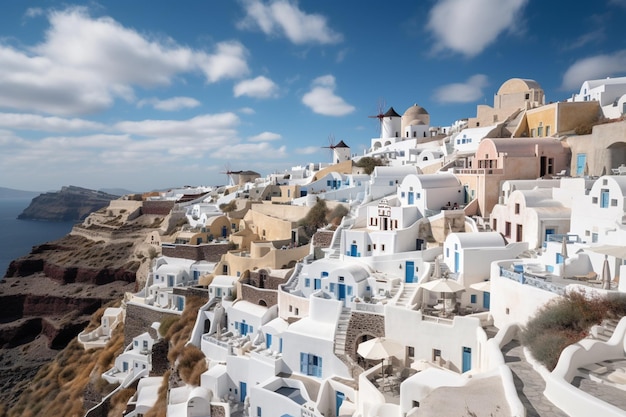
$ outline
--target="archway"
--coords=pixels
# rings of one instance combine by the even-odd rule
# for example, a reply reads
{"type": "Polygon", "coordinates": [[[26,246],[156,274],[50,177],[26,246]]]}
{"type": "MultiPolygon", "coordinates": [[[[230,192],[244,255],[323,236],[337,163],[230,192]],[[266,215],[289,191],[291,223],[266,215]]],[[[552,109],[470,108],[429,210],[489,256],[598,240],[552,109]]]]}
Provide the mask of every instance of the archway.
{"type": "Polygon", "coordinates": [[[626,163],[626,142],[616,142],[609,146],[606,150],[607,154],[606,153],[605,163],[607,166],[605,170],[607,175],[612,173],[611,169],[617,168],[621,165],[626,163]]]}

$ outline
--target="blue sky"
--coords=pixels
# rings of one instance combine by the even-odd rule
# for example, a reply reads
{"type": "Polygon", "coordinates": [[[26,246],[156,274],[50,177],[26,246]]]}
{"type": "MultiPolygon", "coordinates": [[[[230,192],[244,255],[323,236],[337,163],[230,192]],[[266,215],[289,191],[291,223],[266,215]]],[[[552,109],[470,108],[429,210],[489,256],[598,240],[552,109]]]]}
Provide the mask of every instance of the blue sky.
{"type": "Polygon", "coordinates": [[[523,0],[353,1],[194,1],[173,2],[136,0],[80,3],[6,0],[0,15],[0,186],[37,191],[54,190],[68,184],[97,189],[117,187],[140,191],[187,185],[211,185],[225,183],[224,169],[259,171],[262,175],[306,162],[329,162],[328,137],[343,140],[358,154],[379,134],[374,116],[383,102],[402,113],[415,102],[428,109],[432,125],[448,126],[458,119],[475,116],[477,104],[493,105],[493,96],[504,81],[514,77],[536,79],[545,90],[547,101],[563,100],[578,91],[583,80],[626,75],[626,41],[622,27],[626,17],[626,0],[587,2],[523,0]]]}

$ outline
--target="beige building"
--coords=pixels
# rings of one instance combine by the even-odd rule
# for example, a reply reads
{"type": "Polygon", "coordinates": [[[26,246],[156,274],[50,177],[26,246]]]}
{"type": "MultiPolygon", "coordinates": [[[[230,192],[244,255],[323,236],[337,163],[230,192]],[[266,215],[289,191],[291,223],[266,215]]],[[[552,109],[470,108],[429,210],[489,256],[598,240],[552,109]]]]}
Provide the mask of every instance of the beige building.
{"type": "Polygon", "coordinates": [[[494,97],[494,106],[482,105],[477,106],[477,117],[468,119],[468,127],[477,127],[494,125],[507,120],[522,110],[526,110],[542,106],[545,102],[544,92],[540,85],[534,80],[516,78],[512,78],[504,82],[494,97]]]}
{"type": "Polygon", "coordinates": [[[469,160],[469,168],[455,169],[454,172],[465,187],[468,201],[477,200],[478,206],[477,210],[483,217],[487,217],[498,200],[501,183],[506,180],[513,179],[535,179],[541,177],[552,176],[568,168],[570,159],[570,151],[559,140],[551,138],[488,138],[482,140],[474,157],[469,160]]]}
{"type": "Polygon", "coordinates": [[[217,273],[234,276],[240,276],[246,271],[255,271],[260,268],[281,269],[294,267],[297,261],[302,260],[305,256],[309,254],[309,245],[305,245],[297,247],[291,247],[289,241],[262,242],[252,242],[250,246],[250,251],[231,251],[224,255],[215,269],[217,273]]]}
{"type": "Polygon", "coordinates": [[[622,168],[622,172],[620,172],[620,166],[626,165],[626,121],[616,121],[610,123],[595,125],[590,135],[571,136],[566,139],[572,154],[570,170],[572,176],[596,176],[626,173],[626,168],[622,168]]]}
{"type": "Polygon", "coordinates": [[[594,101],[588,102],[562,102],[552,103],[536,108],[526,110],[512,135],[514,137],[543,137],[560,136],[575,133],[578,128],[585,129],[596,123],[601,116],[601,109],[598,102],[594,101]]]}

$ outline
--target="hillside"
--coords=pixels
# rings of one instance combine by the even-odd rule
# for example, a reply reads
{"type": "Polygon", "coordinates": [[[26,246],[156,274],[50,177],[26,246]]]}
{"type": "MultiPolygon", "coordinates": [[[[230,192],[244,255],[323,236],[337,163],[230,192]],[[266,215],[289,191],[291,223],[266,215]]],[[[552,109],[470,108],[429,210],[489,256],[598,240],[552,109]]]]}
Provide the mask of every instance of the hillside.
{"type": "Polygon", "coordinates": [[[119,198],[119,196],[102,192],[74,186],[67,186],[56,192],[50,192],[44,193],[34,198],[29,205],[18,217],[18,219],[55,221],[80,221],[85,219],[90,213],[107,206],[111,200],[119,198]]]}

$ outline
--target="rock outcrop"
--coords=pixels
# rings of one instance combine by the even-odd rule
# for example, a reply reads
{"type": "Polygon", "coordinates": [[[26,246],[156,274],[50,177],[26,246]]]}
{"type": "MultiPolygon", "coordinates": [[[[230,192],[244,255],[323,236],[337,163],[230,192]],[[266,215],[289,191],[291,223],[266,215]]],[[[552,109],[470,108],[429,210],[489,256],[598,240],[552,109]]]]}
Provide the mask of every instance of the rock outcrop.
{"type": "Polygon", "coordinates": [[[119,196],[97,191],[74,186],[67,186],[56,192],[50,192],[42,194],[34,198],[29,205],[18,217],[18,219],[54,221],[80,221],[86,218],[90,213],[107,206],[111,200],[119,198],[119,196]]]}

